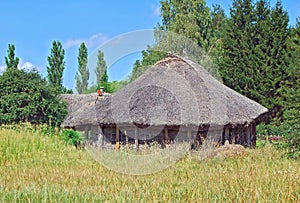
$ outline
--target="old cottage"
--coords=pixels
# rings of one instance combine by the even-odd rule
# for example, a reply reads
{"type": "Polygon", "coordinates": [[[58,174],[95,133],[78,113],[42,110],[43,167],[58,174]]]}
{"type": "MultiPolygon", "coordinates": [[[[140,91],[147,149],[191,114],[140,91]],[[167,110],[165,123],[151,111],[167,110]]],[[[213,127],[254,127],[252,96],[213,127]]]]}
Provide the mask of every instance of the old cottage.
{"type": "Polygon", "coordinates": [[[95,104],[97,94],[79,95],[61,95],[67,101],[69,113],[62,126],[68,128],[85,131],[86,138],[91,138],[101,145],[109,143],[118,145],[128,143],[133,143],[138,147],[139,145],[155,141],[164,146],[173,142],[188,141],[195,148],[199,147],[205,139],[209,139],[216,143],[224,144],[227,139],[230,143],[240,144],[249,147],[255,147],[256,139],[256,126],[262,119],[268,109],[227,87],[213,77],[201,66],[188,59],[174,55],[170,55],[149,68],[144,74],[121,90],[112,95],[105,95],[95,104]]]}

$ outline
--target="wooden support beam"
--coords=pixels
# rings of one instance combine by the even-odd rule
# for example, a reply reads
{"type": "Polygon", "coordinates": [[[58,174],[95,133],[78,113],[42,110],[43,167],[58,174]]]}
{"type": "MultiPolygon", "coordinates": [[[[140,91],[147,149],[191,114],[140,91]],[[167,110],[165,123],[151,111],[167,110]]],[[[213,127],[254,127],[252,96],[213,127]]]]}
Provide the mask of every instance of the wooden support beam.
{"type": "Polygon", "coordinates": [[[164,128],[164,143],[166,144],[170,144],[170,140],[168,132],[168,129],[166,125],[164,128]]]}
{"type": "Polygon", "coordinates": [[[252,148],[256,148],[256,125],[254,122],[251,126],[251,132],[252,130],[251,137],[251,146],[252,148]]]}
{"type": "Polygon", "coordinates": [[[118,150],[119,150],[120,146],[120,132],[118,127],[116,125],[116,142],[115,149],[118,150]]]}
{"type": "Polygon", "coordinates": [[[248,147],[252,146],[251,145],[251,135],[250,126],[246,127],[246,142],[248,147]]]}
{"type": "MultiPolygon", "coordinates": [[[[232,129],[231,136],[230,140],[231,138],[231,144],[235,144],[235,140],[237,140],[235,138],[237,133],[237,129],[232,129]]],[[[230,135],[230,132],[229,133],[230,135]]]]}
{"type": "Polygon", "coordinates": [[[103,146],[104,144],[104,132],[101,126],[98,126],[98,142],[100,146],[103,146]]]}
{"type": "Polygon", "coordinates": [[[138,138],[139,134],[138,136],[139,131],[138,133],[138,128],[139,127],[135,126],[135,146],[137,151],[139,148],[139,142],[138,138]]]}
{"type": "Polygon", "coordinates": [[[224,138],[224,143],[228,140],[229,142],[229,136],[230,130],[227,126],[225,129],[224,138]]]}
{"type": "Polygon", "coordinates": [[[240,144],[244,146],[245,146],[245,128],[242,128],[240,134],[240,144]]]}
{"type": "Polygon", "coordinates": [[[89,134],[89,130],[88,126],[85,126],[85,142],[84,140],[85,144],[88,143],[89,134]]]}
{"type": "Polygon", "coordinates": [[[240,140],[241,136],[241,130],[239,127],[236,131],[235,140],[235,144],[241,144],[241,138],[240,140]]]}
{"type": "Polygon", "coordinates": [[[192,131],[190,126],[188,126],[187,133],[187,138],[189,139],[187,139],[189,143],[191,142],[192,138],[192,131]]]}
{"type": "Polygon", "coordinates": [[[126,147],[128,148],[129,146],[129,138],[128,137],[127,132],[128,131],[124,130],[125,138],[126,147]]]}

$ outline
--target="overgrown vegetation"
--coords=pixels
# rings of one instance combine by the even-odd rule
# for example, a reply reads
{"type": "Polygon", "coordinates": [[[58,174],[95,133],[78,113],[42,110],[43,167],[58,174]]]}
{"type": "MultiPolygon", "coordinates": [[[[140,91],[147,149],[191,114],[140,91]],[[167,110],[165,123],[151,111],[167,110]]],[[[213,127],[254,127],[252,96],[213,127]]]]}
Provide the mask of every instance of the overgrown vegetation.
{"type": "Polygon", "coordinates": [[[158,173],[145,176],[130,176],[116,173],[107,169],[92,159],[85,150],[76,150],[74,146],[64,144],[58,136],[42,136],[38,131],[34,132],[23,130],[18,133],[14,130],[2,129],[0,133],[0,174],[6,174],[0,176],[0,201],[7,202],[95,202],[111,201],[130,202],[170,202],[174,201],[187,202],[300,202],[300,179],[299,162],[284,158],[282,153],[270,145],[254,150],[248,150],[248,156],[223,159],[216,159],[212,158],[200,161],[194,159],[189,155],[171,167],[158,173]]]}

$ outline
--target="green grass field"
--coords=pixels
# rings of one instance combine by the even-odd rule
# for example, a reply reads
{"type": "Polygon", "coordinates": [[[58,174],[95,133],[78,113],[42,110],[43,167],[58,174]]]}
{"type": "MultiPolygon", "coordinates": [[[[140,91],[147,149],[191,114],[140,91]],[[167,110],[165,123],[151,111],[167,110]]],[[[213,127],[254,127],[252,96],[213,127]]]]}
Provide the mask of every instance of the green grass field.
{"type": "Polygon", "coordinates": [[[248,156],[224,159],[214,158],[198,161],[188,155],[171,167],[155,174],[140,176],[133,176],[116,173],[107,169],[91,158],[85,150],[78,150],[74,147],[66,144],[56,136],[44,136],[36,132],[18,132],[13,130],[1,129],[0,134],[0,201],[5,202],[84,202],[101,201],[124,202],[300,202],[300,161],[290,160],[282,157],[282,152],[276,150],[270,145],[254,150],[248,150],[248,156]]]}

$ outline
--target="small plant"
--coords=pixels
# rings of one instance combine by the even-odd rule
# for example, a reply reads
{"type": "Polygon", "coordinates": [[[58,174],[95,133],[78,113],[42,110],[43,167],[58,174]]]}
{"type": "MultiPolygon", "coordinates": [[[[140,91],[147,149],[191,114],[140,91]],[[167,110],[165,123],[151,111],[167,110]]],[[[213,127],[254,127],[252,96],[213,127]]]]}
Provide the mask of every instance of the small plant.
{"type": "Polygon", "coordinates": [[[61,133],[64,140],[67,144],[71,144],[75,146],[76,148],[80,148],[83,144],[83,140],[84,140],[83,136],[78,132],[74,130],[62,130],[61,133]]]}

